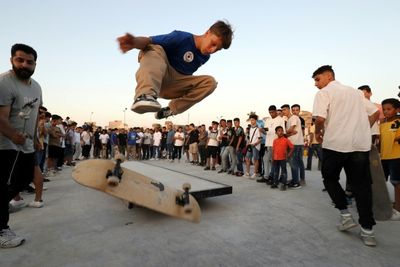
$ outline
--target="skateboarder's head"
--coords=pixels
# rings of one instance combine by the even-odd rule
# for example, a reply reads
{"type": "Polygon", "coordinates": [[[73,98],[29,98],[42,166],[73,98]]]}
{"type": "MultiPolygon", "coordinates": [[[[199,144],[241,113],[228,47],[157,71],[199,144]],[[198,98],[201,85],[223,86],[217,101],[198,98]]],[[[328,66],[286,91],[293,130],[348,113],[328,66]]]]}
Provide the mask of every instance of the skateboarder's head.
{"type": "Polygon", "coordinates": [[[229,23],[222,21],[218,21],[212,25],[206,32],[202,37],[200,43],[200,47],[196,47],[201,51],[201,53],[206,55],[214,53],[222,49],[228,49],[231,44],[233,36],[233,31],[231,26],[229,23]]]}
{"type": "Polygon", "coordinates": [[[382,110],[384,115],[386,119],[390,119],[395,117],[396,115],[400,113],[400,101],[397,99],[393,98],[389,98],[382,101],[382,110]]]}
{"type": "Polygon", "coordinates": [[[331,81],[335,80],[335,74],[332,68],[332,66],[328,65],[324,65],[315,70],[312,76],[315,82],[315,86],[319,89],[321,89],[328,85],[331,81]]]}

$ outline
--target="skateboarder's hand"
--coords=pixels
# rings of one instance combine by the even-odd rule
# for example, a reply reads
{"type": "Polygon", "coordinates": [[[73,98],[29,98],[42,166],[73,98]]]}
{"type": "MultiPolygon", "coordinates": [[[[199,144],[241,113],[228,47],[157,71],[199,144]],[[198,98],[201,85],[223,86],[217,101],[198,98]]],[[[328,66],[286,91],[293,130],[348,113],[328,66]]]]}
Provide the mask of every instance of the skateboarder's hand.
{"type": "Polygon", "coordinates": [[[119,43],[120,48],[123,53],[125,53],[129,51],[134,48],[135,48],[135,37],[132,35],[128,33],[125,34],[125,35],[118,38],[117,39],[117,40],[119,43]]]}

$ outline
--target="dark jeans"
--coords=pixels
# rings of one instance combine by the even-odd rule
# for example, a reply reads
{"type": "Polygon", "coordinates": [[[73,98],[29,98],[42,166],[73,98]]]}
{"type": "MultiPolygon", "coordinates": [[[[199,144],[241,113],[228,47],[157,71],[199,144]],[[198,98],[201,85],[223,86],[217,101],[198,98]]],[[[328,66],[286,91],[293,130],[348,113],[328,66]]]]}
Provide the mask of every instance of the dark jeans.
{"type": "Polygon", "coordinates": [[[91,157],[90,156],[91,145],[83,145],[82,150],[82,156],[87,159],[91,157]]]}
{"type": "Polygon", "coordinates": [[[47,148],[47,143],[43,143],[44,148],[42,152],[39,164],[39,166],[42,172],[44,172],[44,165],[46,160],[47,148]]]}
{"type": "Polygon", "coordinates": [[[9,202],[20,192],[33,180],[34,168],[34,153],[27,154],[20,152],[17,157],[17,151],[13,150],[0,150],[0,160],[1,164],[0,173],[0,229],[4,229],[8,228],[9,214],[9,202]],[[17,158],[13,171],[12,170],[13,165],[16,158],[17,158]],[[11,173],[12,173],[9,185],[8,182],[11,173]]]}
{"type": "Polygon", "coordinates": [[[323,154],[322,171],[323,181],[329,195],[334,203],[336,208],[340,210],[347,209],[347,202],[345,192],[339,182],[341,169],[345,168],[348,183],[351,185],[354,196],[356,200],[357,208],[359,215],[359,222],[362,227],[366,229],[372,229],[372,226],[376,224],[373,217],[372,206],[372,191],[371,187],[372,181],[369,166],[369,152],[355,152],[343,153],[327,149],[323,149],[323,154]]]}
{"type": "Polygon", "coordinates": [[[286,185],[287,181],[287,167],[286,169],[287,161],[285,160],[274,160],[272,164],[273,179],[273,183],[278,186],[279,182],[285,185],[286,185]]]}
{"type": "Polygon", "coordinates": [[[174,151],[172,159],[175,159],[176,158],[180,160],[181,158],[182,150],[182,146],[174,146],[174,151]]]}
{"type": "Polygon", "coordinates": [[[294,147],[294,151],[292,155],[289,160],[290,168],[291,166],[292,179],[292,183],[295,184],[299,183],[299,178],[304,181],[305,177],[305,172],[303,158],[303,149],[304,149],[303,145],[295,145],[294,147]]]}
{"type": "Polygon", "coordinates": [[[308,147],[307,165],[307,167],[306,168],[310,170],[312,169],[312,160],[315,152],[317,156],[319,161],[323,160],[322,159],[322,149],[321,144],[312,144],[312,145],[308,147]]]}
{"type": "Polygon", "coordinates": [[[265,144],[260,144],[259,159],[258,173],[261,175],[262,175],[266,174],[264,172],[264,162],[263,158],[265,154],[265,144]]]}
{"type": "Polygon", "coordinates": [[[205,145],[200,145],[198,146],[200,157],[200,163],[203,165],[207,164],[206,163],[207,156],[206,149],[205,145]]]}
{"type": "Polygon", "coordinates": [[[237,168],[238,172],[244,173],[242,172],[244,172],[243,167],[243,154],[242,149],[238,149],[240,150],[236,150],[237,160],[237,168]]]}

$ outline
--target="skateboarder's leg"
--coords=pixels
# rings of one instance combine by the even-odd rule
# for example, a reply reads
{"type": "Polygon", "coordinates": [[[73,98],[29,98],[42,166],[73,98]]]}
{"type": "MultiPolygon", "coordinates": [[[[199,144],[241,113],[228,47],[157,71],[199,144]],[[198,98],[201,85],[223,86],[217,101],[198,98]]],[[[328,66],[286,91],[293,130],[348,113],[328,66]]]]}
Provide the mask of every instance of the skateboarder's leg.
{"type": "Polygon", "coordinates": [[[168,66],[168,59],[162,47],[157,45],[150,45],[146,50],[139,53],[139,60],[140,66],[136,73],[136,80],[137,84],[135,92],[135,101],[130,109],[138,113],[153,112],[158,111],[161,107],[156,99],[159,95],[161,86],[168,66]]]}
{"type": "Polygon", "coordinates": [[[179,114],[187,110],[194,105],[202,100],[213,92],[217,86],[217,82],[215,80],[212,76],[205,75],[197,76],[187,75],[183,75],[178,73],[172,69],[169,72],[171,81],[163,84],[162,88],[160,92],[160,97],[171,100],[168,106],[171,111],[172,115],[179,114]],[[171,76],[171,72],[176,74],[172,75],[171,76]]]}
{"type": "Polygon", "coordinates": [[[365,229],[371,229],[376,224],[373,217],[372,208],[372,180],[369,167],[369,152],[352,152],[345,163],[344,167],[346,171],[347,179],[351,187],[356,200],[357,208],[359,215],[359,222],[361,226],[365,229]]]}

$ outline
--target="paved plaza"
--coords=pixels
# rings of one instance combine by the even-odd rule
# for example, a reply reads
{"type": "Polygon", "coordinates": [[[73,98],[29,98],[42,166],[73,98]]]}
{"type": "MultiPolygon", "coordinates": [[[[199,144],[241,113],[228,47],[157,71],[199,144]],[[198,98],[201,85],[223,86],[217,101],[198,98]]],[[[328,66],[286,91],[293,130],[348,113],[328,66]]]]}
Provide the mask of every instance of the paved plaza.
{"type": "MultiPolygon", "coordinates": [[[[124,202],[103,193],[82,186],[73,181],[71,174],[73,168],[65,168],[49,182],[45,184],[48,188],[44,193],[45,206],[39,209],[25,208],[11,215],[10,226],[19,235],[26,237],[26,241],[21,247],[0,250],[0,267],[15,266],[216,266],[395,266],[400,266],[400,222],[379,222],[375,228],[378,246],[374,248],[364,246],[358,236],[359,227],[347,233],[337,232],[338,213],[332,206],[327,193],[321,191],[322,185],[320,174],[317,170],[306,172],[307,185],[299,190],[280,191],[248,179],[210,171],[205,171],[200,167],[184,163],[173,163],[162,160],[145,162],[151,170],[160,171],[159,166],[233,186],[233,194],[199,200],[202,211],[201,223],[195,224],[170,217],[139,207],[129,210],[124,202]]],[[[33,199],[33,195],[22,195],[27,202],[33,199]]],[[[351,212],[358,218],[353,207],[351,212]]],[[[388,190],[393,191],[391,184],[388,190]]]]}

